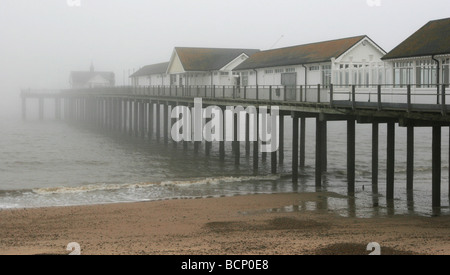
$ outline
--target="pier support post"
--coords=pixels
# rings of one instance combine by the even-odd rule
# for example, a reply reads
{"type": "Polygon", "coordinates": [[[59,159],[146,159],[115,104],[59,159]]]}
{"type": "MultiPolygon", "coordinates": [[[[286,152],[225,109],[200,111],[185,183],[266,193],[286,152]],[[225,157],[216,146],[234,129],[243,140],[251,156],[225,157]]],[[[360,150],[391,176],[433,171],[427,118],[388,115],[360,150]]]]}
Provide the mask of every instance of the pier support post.
{"type": "Polygon", "coordinates": [[[305,151],[306,133],[306,118],[304,117],[301,118],[300,133],[300,161],[300,167],[303,168],[305,167],[305,151]]]}
{"type": "Polygon", "coordinates": [[[354,119],[350,119],[348,120],[347,121],[347,169],[348,191],[348,195],[352,197],[355,193],[355,134],[356,136],[355,125],[356,123],[354,119]]]}
{"type": "Polygon", "coordinates": [[[141,99],[139,106],[139,114],[140,112],[139,118],[140,132],[141,138],[145,138],[145,102],[142,100],[141,99]]]}
{"type": "Polygon", "coordinates": [[[441,207],[441,197],[440,199],[441,193],[441,126],[433,126],[432,135],[432,207],[437,208],[441,207]]]}
{"type": "Polygon", "coordinates": [[[256,126],[255,141],[253,141],[253,166],[254,174],[257,174],[258,170],[259,160],[259,111],[260,110],[256,109],[256,115],[255,120],[256,126]]]}
{"type": "Polygon", "coordinates": [[[279,163],[282,164],[283,164],[284,160],[284,115],[282,114],[280,114],[279,119],[279,151],[278,149],[279,155],[279,163]]]}
{"type": "Polygon", "coordinates": [[[407,191],[410,192],[413,190],[414,167],[414,126],[408,126],[407,129],[407,191]]]}
{"type": "Polygon", "coordinates": [[[131,100],[128,101],[129,107],[129,113],[128,117],[129,119],[128,124],[129,124],[128,128],[129,134],[131,137],[133,134],[133,106],[134,108],[133,103],[133,101],[131,100]]]}
{"type": "Polygon", "coordinates": [[[119,133],[122,132],[124,123],[124,104],[123,99],[119,98],[118,100],[119,112],[119,120],[118,131],[119,133]]]}
{"type": "MultiPolygon", "coordinates": [[[[120,99],[113,99],[113,109],[114,121],[112,130],[119,132],[120,132],[121,128],[120,121],[121,121],[120,110],[120,99]]],[[[86,103],[88,103],[87,105],[88,109],[90,108],[89,106],[89,102],[86,103]]],[[[88,117],[89,115],[89,111],[87,113],[88,117]]]]}
{"type": "MultiPolygon", "coordinates": [[[[68,121],[69,113],[69,105],[68,103],[69,101],[67,97],[64,97],[64,120],[67,121],[68,121]]],[[[100,110],[100,106],[99,101],[100,101],[97,97],[97,120],[98,126],[101,126],[100,122],[100,118],[99,114],[100,110]]]]}
{"type": "Polygon", "coordinates": [[[39,97],[39,120],[43,120],[44,118],[44,99],[43,97],[39,97]]]}
{"type": "Polygon", "coordinates": [[[394,181],[395,173],[394,175],[395,169],[395,123],[391,122],[387,123],[387,162],[386,185],[386,196],[387,200],[393,200],[394,198],[394,181]]]}
{"type": "Polygon", "coordinates": [[[322,127],[323,129],[323,123],[320,119],[320,117],[316,117],[316,142],[315,163],[315,182],[316,188],[321,188],[322,186],[322,171],[323,173],[322,166],[323,161],[322,158],[322,144],[323,138],[322,136],[323,132],[322,127]]]}
{"type": "Polygon", "coordinates": [[[160,141],[161,133],[160,135],[161,125],[161,107],[160,102],[156,102],[156,139],[158,143],[160,141]]]}
{"type": "MultiPolygon", "coordinates": [[[[224,116],[223,119],[222,131],[223,135],[223,139],[220,141],[219,142],[219,159],[222,161],[226,160],[225,159],[225,145],[226,129],[225,125],[227,125],[226,116],[224,116]]],[[[225,109],[222,105],[221,110],[223,114],[225,110],[225,109]]]]}
{"type": "Polygon", "coordinates": [[[272,174],[276,174],[277,172],[277,151],[273,151],[275,152],[271,152],[271,172],[272,174]]]}
{"type": "Polygon", "coordinates": [[[55,116],[56,120],[61,120],[61,98],[57,97],[55,99],[55,116]]]}
{"type": "Polygon", "coordinates": [[[138,100],[135,100],[134,103],[134,134],[136,138],[137,136],[138,138],[140,129],[139,120],[140,115],[139,111],[140,103],[138,100]]]}
{"type": "Polygon", "coordinates": [[[22,119],[25,120],[26,120],[26,112],[27,114],[26,105],[26,97],[24,96],[22,96],[22,119]]]}
{"type": "Polygon", "coordinates": [[[240,131],[240,122],[238,118],[238,114],[234,114],[233,117],[234,121],[233,126],[234,124],[234,129],[233,133],[234,137],[233,145],[235,157],[235,165],[239,165],[240,163],[240,145],[238,132],[240,131]]]}
{"type": "MultiPolygon", "coordinates": [[[[212,146],[212,142],[205,140],[205,155],[208,156],[210,155],[211,148],[212,146]]],[[[210,123],[212,119],[213,118],[206,118],[206,124],[210,123]]]]}
{"type": "Polygon", "coordinates": [[[375,122],[373,123],[372,124],[372,193],[377,195],[378,191],[378,173],[379,167],[378,169],[379,163],[379,123],[375,122]]]}
{"type": "Polygon", "coordinates": [[[327,171],[327,132],[327,127],[328,123],[325,119],[323,122],[322,120],[322,144],[321,142],[322,150],[322,171],[327,171]]]}
{"type": "Polygon", "coordinates": [[[153,136],[154,132],[154,104],[151,100],[149,103],[148,121],[148,137],[150,140],[153,136]]]}
{"type": "Polygon", "coordinates": [[[144,125],[143,132],[144,130],[143,138],[146,138],[148,135],[148,127],[149,123],[148,118],[149,105],[147,100],[145,100],[143,101],[144,109],[144,115],[143,119],[144,121],[144,125]]]}
{"type": "Polygon", "coordinates": [[[293,130],[292,151],[292,177],[293,183],[298,183],[298,179],[299,159],[299,155],[298,157],[299,149],[298,147],[299,143],[299,118],[294,114],[292,115],[293,123],[293,130]]]}
{"type": "MultiPolygon", "coordinates": [[[[171,108],[169,113],[170,115],[170,119],[171,123],[170,130],[171,132],[171,130],[177,121],[177,119],[176,118],[172,118],[171,114],[175,107],[176,103],[177,102],[172,102],[171,108]]],[[[178,146],[178,142],[174,139],[172,139],[174,148],[176,148],[178,146]]]]}
{"type": "Polygon", "coordinates": [[[246,114],[245,129],[246,129],[245,144],[245,148],[246,156],[248,157],[250,154],[250,130],[249,126],[250,122],[250,114],[246,114]]]}
{"type": "Polygon", "coordinates": [[[164,142],[167,146],[169,139],[169,128],[168,130],[169,122],[169,106],[168,102],[165,102],[164,105],[164,116],[163,121],[164,125],[163,130],[164,128],[164,142]]]}
{"type": "Polygon", "coordinates": [[[123,124],[122,133],[126,134],[127,132],[128,115],[128,103],[126,99],[124,100],[123,101],[123,124]]]}

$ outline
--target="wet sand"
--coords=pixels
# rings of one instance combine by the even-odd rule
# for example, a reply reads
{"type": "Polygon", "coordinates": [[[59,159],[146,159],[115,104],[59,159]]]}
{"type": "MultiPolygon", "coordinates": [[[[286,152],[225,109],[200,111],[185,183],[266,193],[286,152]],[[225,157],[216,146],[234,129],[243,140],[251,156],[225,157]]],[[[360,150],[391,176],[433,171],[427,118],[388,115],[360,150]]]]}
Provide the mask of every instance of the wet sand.
{"type": "Polygon", "coordinates": [[[450,216],[426,217],[406,215],[365,218],[343,217],[327,209],[311,210],[300,207],[295,211],[282,211],[304,203],[321,201],[318,194],[276,194],[181,200],[173,200],[75,207],[64,207],[0,211],[0,254],[28,255],[39,254],[68,254],[66,247],[70,242],[80,243],[82,255],[136,255],[140,254],[151,255],[286,255],[343,254],[366,255],[370,253],[366,249],[368,243],[377,242],[381,245],[381,254],[450,255],[450,216]]]}

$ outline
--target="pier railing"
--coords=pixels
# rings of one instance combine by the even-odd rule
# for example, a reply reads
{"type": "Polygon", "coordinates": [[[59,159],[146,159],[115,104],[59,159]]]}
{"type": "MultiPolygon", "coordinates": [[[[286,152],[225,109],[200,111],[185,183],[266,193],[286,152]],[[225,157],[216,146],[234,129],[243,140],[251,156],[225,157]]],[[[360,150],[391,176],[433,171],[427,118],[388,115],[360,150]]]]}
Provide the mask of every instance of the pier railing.
{"type": "Polygon", "coordinates": [[[337,107],[388,109],[401,109],[409,111],[416,110],[425,110],[446,112],[450,109],[447,105],[450,101],[449,84],[431,85],[426,87],[418,85],[405,85],[401,86],[395,85],[331,85],[327,86],[317,85],[282,86],[272,85],[244,86],[216,86],[212,85],[194,86],[142,86],[138,87],[126,86],[63,90],[62,95],[96,95],[133,96],[137,97],[142,96],[160,97],[193,98],[198,97],[216,99],[230,99],[256,101],[275,103],[279,102],[290,103],[315,103],[337,107]]]}

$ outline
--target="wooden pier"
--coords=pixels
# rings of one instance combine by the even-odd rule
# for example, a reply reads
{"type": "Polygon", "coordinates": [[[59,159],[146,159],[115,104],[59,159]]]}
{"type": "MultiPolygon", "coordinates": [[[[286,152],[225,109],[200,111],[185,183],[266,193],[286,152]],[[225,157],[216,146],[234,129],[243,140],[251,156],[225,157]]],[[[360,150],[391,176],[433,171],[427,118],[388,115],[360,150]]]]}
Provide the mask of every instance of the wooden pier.
{"type": "MultiPolygon", "coordinates": [[[[78,90],[62,90],[56,93],[30,90],[22,91],[22,115],[25,120],[27,116],[27,99],[37,99],[39,103],[39,119],[44,119],[44,99],[55,99],[55,119],[88,123],[104,129],[128,135],[156,140],[165,144],[169,143],[170,125],[174,125],[174,119],[170,118],[171,109],[177,106],[186,106],[194,108],[194,98],[202,98],[203,106],[217,106],[224,109],[228,106],[256,107],[258,109],[262,106],[279,107],[280,132],[284,133],[284,117],[289,116],[293,118],[292,171],[292,181],[298,183],[299,169],[305,166],[305,123],[307,118],[316,119],[315,156],[315,185],[319,191],[323,183],[323,174],[327,169],[327,121],[345,121],[347,125],[347,162],[348,196],[355,195],[355,157],[356,123],[372,125],[372,192],[378,193],[378,180],[379,124],[387,124],[386,200],[392,201],[394,197],[395,137],[396,125],[407,128],[407,192],[412,191],[414,178],[414,128],[419,127],[429,127],[432,131],[432,209],[439,209],[441,205],[441,137],[442,127],[450,127],[449,105],[447,105],[446,84],[424,91],[411,86],[398,87],[386,86],[359,87],[355,86],[340,87],[332,86],[326,87],[314,86],[279,87],[268,86],[239,87],[231,86],[199,86],[185,87],[169,86],[147,87],[121,87],[78,90]]],[[[249,120],[247,115],[246,128],[245,154],[249,156],[253,146],[253,167],[255,174],[258,170],[259,157],[266,158],[266,153],[260,152],[258,142],[254,142],[252,147],[249,138],[249,120]]],[[[271,173],[277,173],[277,164],[284,161],[284,135],[280,134],[280,150],[271,153],[271,173]]],[[[236,165],[239,165],[241,152],[239,142],[234,141],[232,146],[236,165]]],[[[225,141],[219,141],[219,159],[225,158],[225,141]]],[[[210,155],[211,143],[205,142],[205,153],[210,155]]],[[[198,153],[201,142],[195,141],[193,150],[198,153]]],[[[235,141],[237,136],[237,114],[234,125],[235,141]]],[[[182,148],[186,149],[188,143],[184,140],[182,148]]]]}

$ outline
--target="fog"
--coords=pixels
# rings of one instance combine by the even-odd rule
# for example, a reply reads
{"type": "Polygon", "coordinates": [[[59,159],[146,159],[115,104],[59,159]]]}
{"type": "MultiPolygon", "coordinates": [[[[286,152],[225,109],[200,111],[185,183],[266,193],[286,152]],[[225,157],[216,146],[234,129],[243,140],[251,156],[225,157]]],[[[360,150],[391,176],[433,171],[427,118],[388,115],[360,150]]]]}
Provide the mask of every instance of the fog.
{"type": "Polygon", "coordinates": [[[168,61],[175,46],[202,47],[256,48],[263,50],[365,34],[370,37],[385,50],[389,51],[430,20],[448,17],[449,0],[420,1],[416,0],[229,0],[154,0],[150,1],[138,0],[1,0],[0,5],[0,93],[0,116],[7,117],[18,115],[20,88],[67,88],[70,70],[88,70],[92,61],[96,70],[115,71],[117,85],[127,84],[128,73],[145,65],[168,61]]]}

